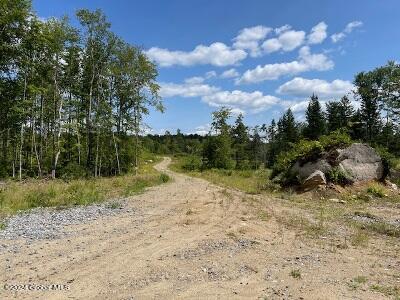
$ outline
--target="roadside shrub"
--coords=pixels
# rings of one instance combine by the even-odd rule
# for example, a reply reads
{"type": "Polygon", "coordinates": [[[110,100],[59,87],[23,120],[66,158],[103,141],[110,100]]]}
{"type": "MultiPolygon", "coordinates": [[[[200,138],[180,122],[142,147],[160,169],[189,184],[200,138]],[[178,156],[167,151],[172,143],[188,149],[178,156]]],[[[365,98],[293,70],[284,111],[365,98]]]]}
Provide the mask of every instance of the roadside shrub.
{"type": "Polygon", "coordinates": [[[160,174],[159,178],[162,183],[165,183],[169,181],[170,179],[170,178],[167,174],[163,173],[161,174],[160,174]]]}
{"type": "Polygon", "coordinates": [[[192,171],[201,170],[202,166],[202,162],[200,157],[192,155],[185,158],[181,168],[187,171],[192,171]]]}
{"type": "Polygon", "coordinates": [[[277,161],[274,165],[272,171],[271,178],[273,178],[280,174],[281,182],[289,183],[296,182],[296,176],[290,173],[290,169],[297,160],[303,162],[312,161],[320,157],[322,153],[333,149],[343,147],[351,144],[351,137],[343,130],[337,130],[328,135],[322,136],[318,140],[314,141],[303,139],[296,143],[288,152],[281,152],[278,156],[277,161]]]}
{"type": "Polygon", "coordinates": [[[87,173],[84,167],[80,165],[75,162],[69,162],[65,167],[60,170],[61,176],[62,179],[67,180],[82,178],[87,176],[87,173]]]}

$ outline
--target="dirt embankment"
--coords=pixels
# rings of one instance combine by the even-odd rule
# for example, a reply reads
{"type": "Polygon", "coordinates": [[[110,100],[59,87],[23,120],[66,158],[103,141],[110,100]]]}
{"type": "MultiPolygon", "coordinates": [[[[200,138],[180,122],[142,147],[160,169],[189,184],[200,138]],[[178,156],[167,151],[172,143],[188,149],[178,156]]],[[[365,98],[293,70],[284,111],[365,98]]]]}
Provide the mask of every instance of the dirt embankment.
{"type": "Polygon", "coordinates": [[[399,257],[394,252],[383,250],[386,245],[373,245],[369,247],[340,249],[325,242],[307,241],[300,237],[297,231],[284,226],[278,219],[287,212],[287,208],[280,207],[274,199],[260,199],[243,193],[218,187],[200,179],[188,177],[168,170],[170,159],[166,159],[155,168],[168,174],[174,179],[170,183],[148,189],[145,193],[125,200],[119,213],[105,214],[87,222],[69,224],[62,228],[65,233],[42,239],[16,238],[0,238],[0,258],[2,269],[0,280],[5,286],[0,288],[0,299],[16,298],[21,299],[169,299],[173,298],[236,299],[378,299],[385,298],[384,294],[372,290],[359,278],[377,279],[394,278],[400,267],[399,257]],[[6,290],[15,288],[14,284],[48,285],[53,284],[65,285],[62,289],[40,291],[23,289],[18,291],[6,290]]]}

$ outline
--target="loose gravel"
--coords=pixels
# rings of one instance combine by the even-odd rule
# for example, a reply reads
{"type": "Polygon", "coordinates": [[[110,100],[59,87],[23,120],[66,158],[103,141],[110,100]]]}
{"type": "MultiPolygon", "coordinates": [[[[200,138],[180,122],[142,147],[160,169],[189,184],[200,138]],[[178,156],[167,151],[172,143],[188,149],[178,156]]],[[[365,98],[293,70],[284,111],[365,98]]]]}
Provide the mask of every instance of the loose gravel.
{"type": "Polygon", "coordinates": [[[133,211],[127,209],[123,201],[83,206],[61,209],[51,208],[36,208],[27,212],[20,213],[11,217],[5,221],[6,226],[4,230],[0,230],[0,239],[6,239],[11,240],[23,238],[33,240],[47,240],[60,238],[70,234],[66,229],[66,226],[89,222],[104,216],[109,216],[121,213],[121,211],[133,211]]]}

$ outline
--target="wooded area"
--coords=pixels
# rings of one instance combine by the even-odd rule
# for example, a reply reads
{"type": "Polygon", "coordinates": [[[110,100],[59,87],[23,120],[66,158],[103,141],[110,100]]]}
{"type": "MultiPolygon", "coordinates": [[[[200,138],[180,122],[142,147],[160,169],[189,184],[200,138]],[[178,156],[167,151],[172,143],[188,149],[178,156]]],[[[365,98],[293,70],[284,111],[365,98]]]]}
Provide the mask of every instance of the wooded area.
{"type": "Polygon", "coordinates": [[[262,164],[273,168],[282,152],[282,157],[287,156],[290,150],[295,149],[302,151],[301,147],[313,147],[308,141],[317,141],[322,135],[329,135],[330,139],[343,139],[368,143],[379,150],[384,157],[400,156],[400,65],[391,61],[388,64],[368,72],[362,72],[356,75],[354,81],[355,89],[353,93],[325,103],[325,110],[317,95],[312,95],[305,113],[305,121],[301,122],[297,121],[291,109],[287,110],[278,121],[272,120],[269,125],[264,124],[250,128],[244,124],[242,115],[238,115],[233,125],[228,122],[232,116],[230,108],[223,108],[213,113],[210,133],[205,137],[194,135],[183,136],[179,131],[175,136],[168,133],[163,136],[148,136],[143,140],[146,147],[154,152],[176,154],[184,153],[190,155],[185,168],[192,169],[221,168],[226,169],[257,169],[262,164]],[[357,110],[353,104],[357,104],[357,110]]]}
{"type": "Polygon", "coordinates": [[[161,100],[158,95],[159,87],[156,82],[157,72],[156,66],[150,62],[140,48],[129,44],[111,32],[110,25],[101,11],[77,10],[76,17],[80,24],[79,28],[74,28],[69,22],[68,18],[41,20],[32,10],[30,0],[17,0],[13,1],[1,1],[0,14],[0,134],[1,141],[0,177],[38,177],[49,176],[53,178],[61,176],[95,176],[120,174],[129,170],[136,170],[138,166],[139,140],[143,115],[148,113],[149,105],[163,111],[161,100]]]}
{"type": "Polygon", "coordinates": [[[231,124],[231,109],[224,107],[213,113],[212,128],[207,136],[176,134],[166,132],[164,136],[143,135],[142,128],[143,115],[148,114],[150,106],[163,112],[163,106],[158,93],[160,88],[156,81],[157,69],[140,48],[127,43],[110,31],[110,25],[101,11],[77,10],[76,17],[80,24],[79,28],[73,27],[67,18],[40,20],[32,10],[30,0],[1,1],[0,28],[1,37],[0,54],[0,136],[1,140],[0,177],[22,178],[27,177],[58,177],[109,176],[137,170],[141,149],[160,154],[191,154],[187,168],[257,169],[262,165],[273,167],[280,153],[289,151],[301,140],[313,141],[324,135],[340,130],[350,136],[352,140],[366,142],[396,156],[400,156],[400,130],[399,125],[400,103],[400,65],[392,62],[369,72],[362,72],[356,75],[354,81],[355,89],[354,93],[326,103],[325,110],[317,95],[312,95],[303,122],[298,122],[289,108],[279,120],[253,127],[245,126],[242,114],[231,124]],[[350,98],[359,102],[359,108],[355,109],[350,98]]]}

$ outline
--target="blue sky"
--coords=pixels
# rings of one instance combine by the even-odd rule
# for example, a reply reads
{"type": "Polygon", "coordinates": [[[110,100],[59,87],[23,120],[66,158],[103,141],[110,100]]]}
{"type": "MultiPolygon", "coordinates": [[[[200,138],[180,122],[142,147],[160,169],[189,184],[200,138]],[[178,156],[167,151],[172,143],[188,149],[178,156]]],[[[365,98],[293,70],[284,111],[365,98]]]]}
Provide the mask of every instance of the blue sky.
{"type": "Polygon", "coordinates": [[[166,130],[205,133],[208,129],[211,112],[223,105],[231,107],[234,113],[244,112],[246,122],[250,125],[269,123],[272,118],[278,118],[285,109],[292,107],[300,120],[308,98],[314,91],[322,101],[334,100],[351,91],[354,74],[384,64],[389,60],[399,60],[400,48],[400,19],[398,15],[400,4],[399,0],[358,0],[348,1],[286,0],[276,1],[254,0],[248,1],[240,0],[163,0],[129,1],[117,0],[111,1],[101,0],[33,0],[34,8],[40,17],[47,18],[52,16],[73,15],[78,8],[102,9],[112,24],[112,30],[127,41],[142,47],[159,66],[159,80],[166,110],[165,114],[153,113],[145,120],[155,133],[162,133],[166,130]]]}

